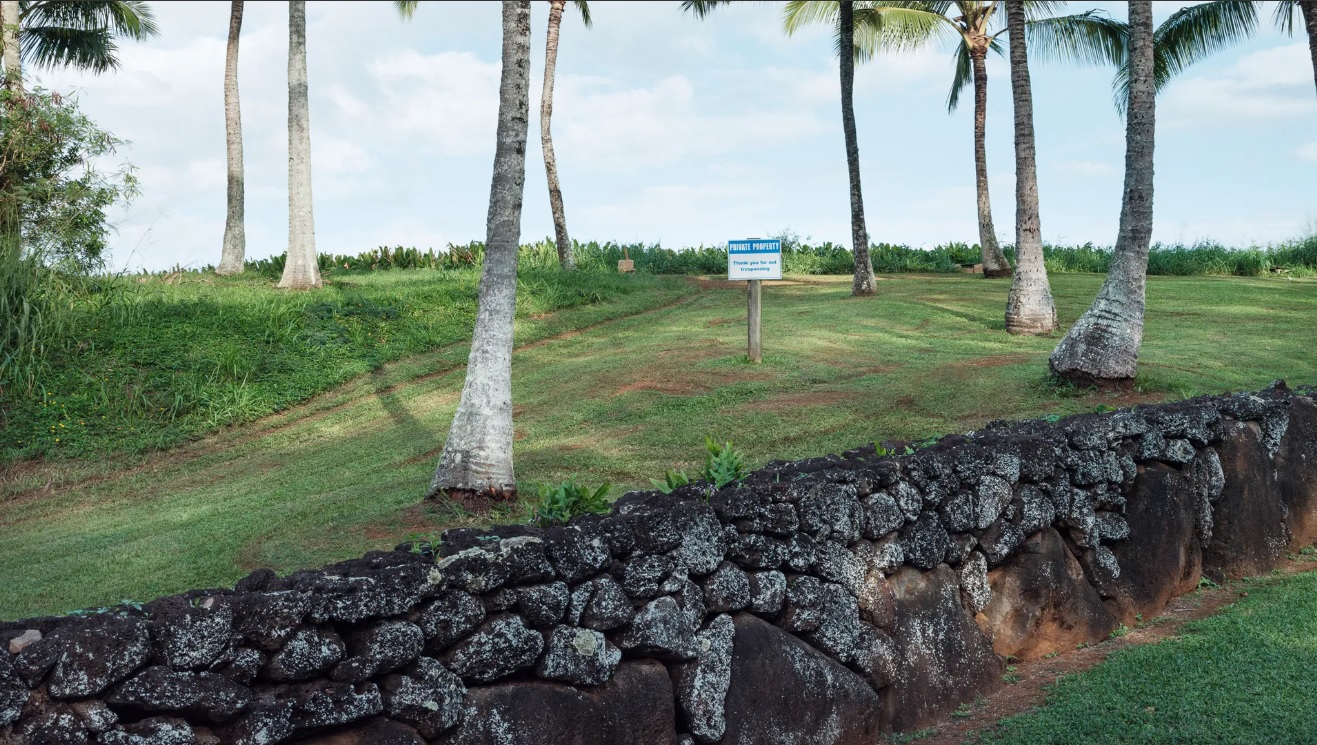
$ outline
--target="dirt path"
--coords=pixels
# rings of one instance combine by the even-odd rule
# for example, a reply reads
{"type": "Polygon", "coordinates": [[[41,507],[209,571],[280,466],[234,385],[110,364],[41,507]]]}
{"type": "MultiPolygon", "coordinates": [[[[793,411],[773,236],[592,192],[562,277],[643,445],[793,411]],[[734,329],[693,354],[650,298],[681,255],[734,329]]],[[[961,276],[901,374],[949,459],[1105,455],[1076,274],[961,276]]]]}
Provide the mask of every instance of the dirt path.
{"type": "MultiPolygon", "coordinates": [[[[26,500],[48,496],[56,489],[82,488],[110,480],[156,471],[182,464],[225,450],[231,450],[282,432],[294,426],[311,424],[360,403],[365,397],[389,395],[448,375],[464,367],[465,361],[381,386],[362,389],[362,378],[358,377],[277,413],[249,423],[228,427],[201,439],[170,450],[127,456],[122,467],[105,470],[103,463],[30,461],[13,465],[0,475],[0,504],[13,505],[26,500]],[[24,488],[13,488],[24,482],[41,484],[24,488]]],[[[531,341],[514,348],[514,355],[578,336],[583,333],[624,321],[656,314],[693,304],[707,295],[706,289],[646,310],[597,322],[531,341]]],[[[433,351],[400,359],[386,364],[370,376],[385,377],[389,371],[420,359],[439,358],[467,345],[461,342],[438,347],[433,351]]]]}
{"type": "MultiPolygon", "coordinates": [[[[1030,711],[1045,704],[1048,688],[1064,677],[1086,671],[1103,662],[1114,652],[1131,647],[1153,643],[1177,636],[1186,623],[1216,614],[1247,595],[1244,582],[1231,582],[1219,587],[1204,588],[1172,600],[1164,612],[1122,636],[1051,658],[1014,664],[1013,675],[1018,676],[1018,682],[1006,686],[989,696],[952,714],[949,720],[922,731],[914,741],[924,745],[961,745],[977,733],[991,730],[999,720],[1030,711]]],[[[1285,574],[1317,571],[1311,560],[1288,560],[1278,569],[1285,574]]]]}

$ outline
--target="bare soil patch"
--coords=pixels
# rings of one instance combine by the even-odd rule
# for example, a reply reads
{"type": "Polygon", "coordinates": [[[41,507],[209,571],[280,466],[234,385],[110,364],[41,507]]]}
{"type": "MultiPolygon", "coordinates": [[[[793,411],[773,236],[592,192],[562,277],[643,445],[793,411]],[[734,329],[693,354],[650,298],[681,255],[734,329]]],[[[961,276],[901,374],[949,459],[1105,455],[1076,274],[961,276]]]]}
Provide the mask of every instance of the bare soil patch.
{"type": "Polygon", "coordinates": [[[784,394],[745,404],[738,405],[738,409],[745,411],[760,411],[782,413],[803,407],[833,405],[855,400],[858,396],[856,392],[850,391],[812,391],[806,392],[784,394]]]}
{"type": "MultiPolygon", "coordinates": [[[[1120,637],[1064,653],[1054,658],[1012,663],[1018,682],[1007,685],[978,703],[965,707],[948,721],[925,730],[917,741],[922,745],[960,745],[977,732],[990,729],[1001,719],[1024,713],[1045,703],[1048,688],[1065,676],[1084,672],[1099,664],[1116,651],[1134,646],[1155,643],[1177,636],[1185,624],[1217,613],[1248,594],[1240,583],[1231,583],[1219,587],[1202,589],[1173,599],[1163,613],[1120,637]]],[[[1317,571],[1311,561],[1289,560],[1279,568],[1286,574],[1317,571]]]]}

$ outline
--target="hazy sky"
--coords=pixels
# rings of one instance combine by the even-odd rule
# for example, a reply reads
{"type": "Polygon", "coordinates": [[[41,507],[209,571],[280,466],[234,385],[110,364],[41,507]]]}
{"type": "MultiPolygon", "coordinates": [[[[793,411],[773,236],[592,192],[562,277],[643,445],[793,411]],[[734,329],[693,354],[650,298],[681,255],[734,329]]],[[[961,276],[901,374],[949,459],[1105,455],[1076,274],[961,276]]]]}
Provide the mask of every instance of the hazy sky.
{"type": "MultiPolygon", "coordinates": [[[[818,26],[788,38],[782,31],[780,3],[721,8],[703,21],[681,14],[676,3],[595,2],[591,6],[595,27],[586,30],[570,4],[562,27],[553,126],[570,232],[578,240],[660,241],[669,248],[771,234],[788,227],[814,239],[849,243],[848,187],[840,118],[838,74],[829,30],[818,26]]],[[[307,6],[316,241],[320,252],[353,253],[383,245],[434,246],[484,239],[494,144],[501,29],[498,3],[423,2],[411,24],[400,21],[391,3],[308,2],[307,6]]],[[[1157,101],[1156,241],[1211,239],[1234,245],[1285,240],[1317,229],[1317,100],[1306,42],[1275,31],[1268,2],[1259,35],[1175,80],[1157,101]]],[[[138,167],[143,195],[122,215],[113,245],[113,265],[157,269],[218,263],[225,213],[225,158],[222,87],[229,2],[154,2],[161,36],[144,44],[121,42],[121,70],[101,76],[37,72],[38,83],[61,90],[78,89],[83,107],[98,123],[133,143],[119,154],[138,167]]],[[[871,239],[929,247],[947,241],[977,242],[972,155],[972,95],[950,116],[944,104],[953,72],[950,46],[870,61],[857,69],[855,96],[867,221],[871,239]]],[[[1043,235],[1048,242],[1108,244],[1115,240],[1123,173],[1124,128],[1111,103],[1110,69],[1038,64],[1033,69],[1043,235]]],[[[282,253],[287,237],[286,2],[247,2],[239,71],[246,160],[248,257],[282,253]]],[[[1008,64],[995,56],[989,61],[988,161],[996,229],[1004,242],[1014,237],[1012,118],[1008,64]]],[[[533,3],[532,95],[522,242],[553,234],[539,139],[538,107],[548,2],[533,3]]],[[[1101,7],[1124,20],[1125,4],[1071,2],[1068,13],[1101,7]]],[[[1155,3],[1158,22],[1183,4],[1155,3]]]]}

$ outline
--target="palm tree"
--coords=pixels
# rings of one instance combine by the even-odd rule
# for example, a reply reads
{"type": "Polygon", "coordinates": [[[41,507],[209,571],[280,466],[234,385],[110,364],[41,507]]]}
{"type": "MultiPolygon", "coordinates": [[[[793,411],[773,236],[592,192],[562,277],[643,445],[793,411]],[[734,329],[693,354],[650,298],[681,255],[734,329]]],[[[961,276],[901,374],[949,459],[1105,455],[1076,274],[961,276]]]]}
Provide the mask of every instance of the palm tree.
{"type": "Polygon", "coordinates": [[[1053,351],[1048,364],[1055,375],[1079,384],[1109,383],[1133,380],[1142,339],[1146,274],[1153,219],[1153,163],[1156,79],[1151,1],[1131,0],[1129,7],[1128,89],[1126,170],[1118,236],[1107,278],[1093,304],[1078,320],[1053,351]]]}
{"type": "Polygon", "coordinates": [[[1301,12],[1306,29],[1314,73],[1314,81],[1317,85],[1317,0],[1280,0],[1275,11],[1274,19],[1277,26],[1285,33],[1293,36],[1294,18],[1296,10],[1301,12]]]}
{"type": "Polygon", "coordinates": [[[245,0],[232,0],[224,81],[224,95],[228,181],[227,192],[227,217],[223,238],[222,258],[215,273],[224,275],[241,273],[245,252],[243,151],[238,86],[237,80],[239,41],[245,0]]]}
{"type": "MultiPolygon", "coordinates": [[[[572,244],[566,226],[564,209],[550,130],[550,123],[553,107],[552,103],[560,26],[566,0],[550,0],[550,10],[546,43],[546,63],[541,104],[540,124],[543,155],[547,177],[550,202],[554,223],[557,248],[561,267],[566,270],[573,270],[575,266],[572,244]]],[[[573,0],[586,26],[590,27],[592,23],[587,0],[573,0]]]]}
{"type": "Polygon", "coordinates": [[[0,42],[3,46],[4,86],[8,90],[17,91],[22,89],[21,59],[18,41],[20,22],[19,0],[0,0],[0,42]]]}
{"type": "Polygon", "coordinates": [[[289,235],[285,266],[278,287],[289,289],[316,289],[322,285],[315,248],[311,174],[311,158],[306,50],[305,0],[289,0],[288,105],[289,171],[289,235]]]}
{"type": "Polygon", "coordinates": [[[1015,126],[1014,141],[1016,160],[1016,266],[1005,314],[1005,328],[1009,333],[1033,335],[1049,333],[1057,328],[1056,311],[1044,262],[1039,213],[1031,85],[1028,64],[1025,9],[1022,2],[1006,2],[1007,27],[1009,35],[1009,53],[1015,126]]]}
{"type": "Polygon", "coordinates": [[[471,504],[512,499],[517,492],[514,473],[511,368],[520,223],[525,180],[525,162],[529,112],[530,0],[505,0],[502,7],[503,33],[502,62],[496,148],[487,223],[486,250],[479,287],[479,305],[462,393],[450,430],[427,494],[431,499],[443,494],[471,504]]]}
{"type": "MultiPolygon", "coordinates": [[[[858,144],[853,105],[854,64],[856,59],[855,30],[856,3],[850,0],[828,3],[812,3],[795,0],[787,4],[784,19],[787,33],[791,34],[805,23],[825,18],[836,26],[841,90],[841,108],[849,177],[853,257],[852,296],[876,294],[876,280],[871,261],[861,186],[858,144]],[[820,5],[831,5],[831,12],[817,18],[813,15],[820,5]]],[[[727,0],[686,0],[681,4],[684,11],[694,12],[697,17],[704,18],[715,6],[727,4],[727,0]]]]}

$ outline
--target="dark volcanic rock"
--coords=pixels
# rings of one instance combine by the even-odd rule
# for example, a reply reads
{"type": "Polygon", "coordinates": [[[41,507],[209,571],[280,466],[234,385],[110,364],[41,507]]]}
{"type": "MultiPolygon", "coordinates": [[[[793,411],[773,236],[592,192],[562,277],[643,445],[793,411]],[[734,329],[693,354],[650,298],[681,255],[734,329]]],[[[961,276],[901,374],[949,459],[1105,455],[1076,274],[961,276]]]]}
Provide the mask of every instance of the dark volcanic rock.
{"type": "Polygon", "coordinates": [[[415,729],[383,717],[374,717],[362,723],[324,735],[298,741],[298,745],[426,745],[426,742],[415,729]]]}
{"type": "Polygon", "coordinates": [[[1274,464],[1277,483],[1288,514],[1286,524],[1291,533],[1291,546],[1296,548],[1312,544],[1317,538],[1317,404],[1310,398],[1294,398],[1291,404],[1288,429],[1278,448],[1274,464]]]}
{"type": "Polygon", "coordinates": [[[632,654],[678,660],[694,659],[699,653],[695,638],[695,631],[676,600],[667,595],[650,602],[641,609],[618,637],[618,646],[632,654]]]}
{"type": "Polygon", "coordinates": [[[239,720],[226,731],[226,742],[231,742],[235,745],[271,745],[285,740],[293,734],[294,730],[292,720],[294,704],[291,700],[278,701],[269,697],[264,697],[257,700],[239,720]]]}
{"type": "Polygon", "coordinates": [[[424,639],[421,629],[414,624],[403,621],[392,620],[375,623],[353,633],[348,644],[349,657],[336,665],[331,674],[331,679],[342,682],[359,682],[379,674],[393,671],[410,663],[420,655],[424,639]]]}
{"type": "Polygon", "coordinates": [[[517,592],[516,610],[532,628],[549,628],[562,620],[567,610],[570,595],[568,585],[562,582],[555,582],[547,584],[520,588],[517,592]]]}
{"type": "Polygon", "coordinates": [[[298,630],[279,652],[272,656],[265,669],[265,676],[272,680],[284,682],[296,682],[309,680],[328,670],[343,657],[345,646],[338,634],[332,629],[306,626],[298,630]]]}
{"type": "Polygon", "coordinates": [[[769,571],[755,572],[748,574],[751,596],[749,609],[756,614],[768,616],[776,615],[780,611],[785,600],[787,584],[785,575],[777,570],[769,571]]]}
{"type": "Polygon", "coordinates": [[[862,534],[865,538],[876,540],[901,527],[905,521],[905,517],[895,499],[892,495],[886,492],[880,492],[864,498],[861,502],[862,518],[862,534]]]}
{"type": "Polygon", "coordinates": [[[101,734],[97,741],[103,745],[192,745],[197,742],[194,732],[184,720],[167,717],[152,717],[130,725],[101,734]]]}
{"type": "Polygon", "coordinates": [[[906,561],[917,567],[931,569],[944,561],[951,546],[950,537],[935,513],[923,512],[917,520],[902,529],[900,542],[906,561]]]}
{"type": "Polygon", "coordinates": [[[626,563],[622,581],[624,589],[629,596],[636,598],[650,598],[658,594],[660,584],[675,567],[674,560],[664,555],[646,555],[633,558],[626,563]]]}
{"type": "Polygon", "coordinates": [[[706,575],[714,571],[722,561],[726,550],[726,542],[721,523],[712,509],[701,504],[687,504],[674,511],[674,516],[680,535],[679,544],[669,555],[678,567],[693,575],[706,575]]]}
{"type": "Polygon", "coordinates": [[[676,742],[674,702],[673,692],[666,669],[657,661],[635,661],[622,664],[609,682],[597,687],[582,689],[545,681],[516,681],[470,689],[469,708],[481,715],[466,718],[456,730],[431,741],[437,745],[672,745],[676,742]]]}
{"type": "Polygon", "coordinates": [[[944,566],[925,573],[906,567],[890,577],[895,596],[897,617],[893,638],[900,657],[897,679],[881,693],[886,724],[898,731],[914,730],[940,718],[962,704],[1001,686],[1002,662],[993,653],[990,642],[964,608],[956,572],[944,566]]]}
{"type": "Polygon", "coordinates": [[[299,629],[311,607],[310,594],[294,591],[240,593],[235,596],[233,602],[236,629],[246,638],[265,651],[276,651],[299,629]]]}
{"type": "Polygon", "coordinates": [[[621,585],[611,577],[605,575],[594,580],[592,593],[581,614],[580,623],[584,627],[601,631],[610,630],[623,626],[635,615],[635,611],[621,585]]]}
{"type": "Polygon", "coordinates": [[[416,728],[424,737],[433,738],[456,725],[461,719],[467,689],[460,679],[432,658],[420,657],[405,673],[388,676],[381,685],[384,707],[389,716],[416,728]]]}
{"type": "Polygon", "coordinates": [[[1225,483],[1211,514],[1213,526],[1210,541],[1203,546],[1203,572],[1218,581],[1266,573],[1283,558],[1289,542],[1289,535],[1285,526],[1286,508],[1272,460],[1263,441],[1261,429],[1256,423],[1230,423],[1218,450],[1223,469],[1232,475],[1225,483]]]}
{"type": "Polygon", "coordinates": [[[740,534],[737,542],[729,548],[728,558],[747,568],[756,569],[776,569],[786,562],[789,554],[788,546],[784,541],[755,533],[740,534]]]}
{"type": "Polygon", "coordinates": [[[253,700],[250,690],[223,677],[209,673],[179,672],[164,666],[155,666],[147,669],[135,677],[118,686],[106,699],[109,704],[134,706],[150,712],[175,712],[201,715],[213,721],[222,721],[230,719],[243,710],[253,700]]]}
{"type": "Polygon", "coordinates": [[[215,660],[228,644],[235,614],[227,599],[208,597],[195,606],[178,596],[173,596],[155,607],[148,606],[152,616],[152,634],[158,650],[168,665],[180,669],[205,667],[215,660]]]}
{"type": "Polygon", "coordinates": [[[731,616],[719,615],[710,623],[708,628],[697,634],[699,657],[694,661],[672,665],[672,679],[678,705],[689,731],[700,743],[716,743],[725,732],[724,703],[731,677],[734,626],[731,616]]]}
{"type": "Polygon", "coordinates": [[[474,629],[484,620],[486,613],[485,606],[480,600],[465,592],[459,591],[449,591],[419,609],[411,619],[422,631],[426,640],[425,648],[428,653],[441,653],[459,639],[474,629]]]}
{"type": "Polygon", "coordinates": [[[151,650],[147,623],[139,618],[106,616],[77,621],[55,629],[52,633],[23,650],[15,660],[15,669],[32,684],[32,673],[38,678],[53,666],[53,670],[47,683],[49,694],[56,699],[82,698],[95,695],[126,677],[147,661],[151,650]]]}
{"type": "Polygon", "coordinates": [[[743,609],[751,603],[751,585],[746,572],[730,562],[724,562],[704,583],[704,599],[707,612],[714,613],[721,613],[743,609]]]}
{"type": "Polygon", "coordinates": [[[489,618],[472,634],[452,647],[443,658],[446,665],[465,680],[480,683],[487,683],[533,665],[543,651],[544,641],[540,634],[528,628],[519,617],[512,615],[501,615],[489,618]]]}
{"type": "MultiPolygon", "coordinates": [[[[1138,613],[1148,618],[1160,613],[1170,599],[1195,589],[1201,574],[1202,553],[1196,532],[1195,503],[1192,486],[1175,468],[1162,464],[1153,464],[1142,469],[1130,493],[1126,517],[1130,530],[1130,537],[1110,547],[1119,563],[1120,573],[1112,592],[1118,621],[1132,626],[1138,613]]],[[[1090,576],[1090,580],[1099,590],[1103,590],[1101,577],[1090,576]]]]}
{"type": "Polygon", "coordinates": [[[545,532],[543,541],[548,557],[562,579],[570,583],[579,581],[605,568],[611,558],[606,537],[602,530],[595,526],[572,525],[554,527],[545,532]]]}
{"type": "Polygon", "coordinates": [[[7,654],[0,652],[0,728],[18,719],[30,695],[29,691],[14,669],[11,660],[7,654]]]}
{"type": "Polygon", "coordinates": [[[325,684],[321,683],[302,684],[293,690],[294,705],[291,724],[297,729],[340,725],[373,716],[384,711],[379,690],[375,684],[367,682],[354,684],[340,683],[325,684]]]}
{"type": "Polygon", "coordinates": [[[593,686],[602,684],[610,678],[620,662],[621,652],[606,640],[602,633],[588,629],[558,626],[547,637],[546,651],[537,669],[539,677],[578,685],[593,686]]]}
{"type": "Polygon", "coordinates": [[[1068,651],[1080,643],[1092,643],[1106,638],[1117,625],[1117,621],[1103,604],[1098,594],[1087,581],[1080,562],[1071,554],[1056,531],[1049,528],[1033,536],[1002,566],[990,573],[991,599],[982,613],[992,637],[994,651],[1001,656],[1010,655],[1023,660],[1036,659],[1049,653],[1068,651]]]}
{"type": "Polygon", "coordinates": [[[879,699],[864,679],[802,641],[750,615],[735,614],[730,683],[724,702],[725,733],[719,742],[725,745],[757,745],[771,743],[808,743],[812,745],[868,745],[878,741],[882,728],[879,699]],[[764,685],[762,681],[775,681],[775,685],[764,685]]]}

